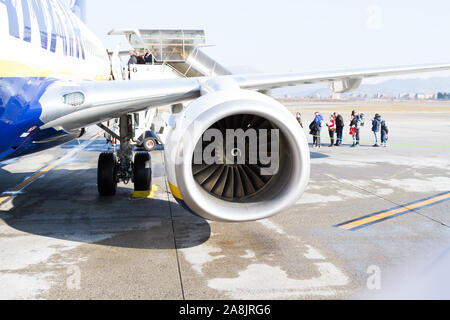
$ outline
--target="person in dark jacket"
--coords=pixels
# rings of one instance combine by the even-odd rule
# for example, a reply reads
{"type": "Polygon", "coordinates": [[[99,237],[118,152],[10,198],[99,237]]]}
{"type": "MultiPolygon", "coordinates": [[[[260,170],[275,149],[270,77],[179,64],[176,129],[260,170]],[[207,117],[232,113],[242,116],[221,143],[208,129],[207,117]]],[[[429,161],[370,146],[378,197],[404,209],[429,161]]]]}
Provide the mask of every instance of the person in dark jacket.
{"type": "Polygon", "coordinates": [[[133,65],[137,64],[137,57],[134,51],[130,50],[129,53],[130,57],[128,61],[128,79],[132,78],[131,77],[130,66],[133,65]]]}
{"type": "Polygon", "coordinates": [[[320,145],[320,138],[317,137],[320,137],[320,131],[319,124],[314,120],[309,124],[310,133],[313,137],[313,142],[312,147],[319,147],[320,145]]]}
{"type": "Polygon", "coordinates": [[[303,128],[302,120],[301,115],[298,111],[296,114],[296,119],[300,126],[303,128]]]}
{"type": "Polygon", "coordinates": [[[145,64],[145,62],[144,57],[138,52],[140,51],[136,51],[137,60],[137,64],[145,64]]]}
{"type": "Polygon", "coordinates": [[[380,132],[381,128],[381,117],[379,114],[375,114],[375,116],[373,120],[372,121],[372,131],[374,132],[375,140],[375,144],[372,146],[375,147],[379,147],[378,142],[378,133],[380,132]]]}
{"type": "Polygon", "coordinates": [[[313,140],[313,147],[315,144],[315,146],[320,148],[321,146],[321,136],[320,138],[321,132],[323,119],[322,115],[318,112],[315,112],[315,116],[314,120],[316,129],[316,133],[313,140]],[[314,141],[315,139],[315,143],[314,145],[314,141]]]}
{"type": "Polygon", "coordinates": [[[128,61],[128,67],[133,64],[137,64],[137,57],[134,51],[130,51],[129,53],[130,57],[128,61]]]}
{"type": "Polygon", "coordinates": [[[334,145],[338,146],[342,144],[342,137],[343,133],[344,123],[343,117],[335,112],[333,115],[334,115],[336,124],[336,136],[337,134],[336,144],[334,145]]]}
{"type": "Polygon", "coordinates": [[[381,123],[381,145],[385,147],[388,139],[388,135],[389,131],[387,126],[385,120],[382,120],[381,123]]]}
{"type": "Polygon", "coordinates": [[[313,136],[313,143],[312,147],[314,148],[316,146],[316,142],[317,132],[319,129],[319,127],[313,119],[309,125],[309,134],[313,136]]]}
{"type": "Polygon", "coordinates": [[[154,63],[154,59],[152,53],[148,50],[146,50],[146,52],[144,56],[145,63],[148,64],[152,64],[154,63]]]}
{"type": "Polygon", "coordinates": [[[313,143],[312,147],[320,147],[320,134],[323,118],[319,113],[320,112],[316,112],[315,115],[314,119],[311,123],[309,127],[310,131],[310,133],[313,137],[313,143]]]}

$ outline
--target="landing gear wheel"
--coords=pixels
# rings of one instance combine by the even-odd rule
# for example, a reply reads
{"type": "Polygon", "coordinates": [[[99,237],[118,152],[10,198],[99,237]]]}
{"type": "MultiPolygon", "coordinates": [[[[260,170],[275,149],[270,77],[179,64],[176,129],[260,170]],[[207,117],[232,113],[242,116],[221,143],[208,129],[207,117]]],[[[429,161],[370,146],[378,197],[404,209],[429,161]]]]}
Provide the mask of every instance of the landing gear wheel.
{"type": "Polygon", "coordinates": [[[152,177],[151,162],[151,158],[149,152],[137,152],[135,155],[133,167],[134,179],[134,187],[135,191],[146,191],[151,190],[151,181],[152,177]]]}
{"type": "Polygon", "coordinates": [[[98,162],[97,179],[98,191],[101,196],[114,196],[116,192],[117,187],[116,172],[116,167],[117,163],[116,156],[111,152],[104,152],[100,154],[98,162]]]}
{"type": "Polygon", "coordinates": [[[143,141],[143,145],[142,143],[144,149],[149,152],[154,150],[156,148],[157,144],[157,140],[155,138],[151,137],[147,138],[146,137],[143,141]]]}

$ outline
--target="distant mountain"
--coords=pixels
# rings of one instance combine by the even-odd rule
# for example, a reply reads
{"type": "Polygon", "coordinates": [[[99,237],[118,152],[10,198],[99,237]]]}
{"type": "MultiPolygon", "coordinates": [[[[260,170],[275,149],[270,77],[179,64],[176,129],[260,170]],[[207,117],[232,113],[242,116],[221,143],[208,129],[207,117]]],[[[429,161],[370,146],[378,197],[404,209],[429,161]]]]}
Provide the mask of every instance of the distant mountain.
{"type": "MultiPolygon", "coordinates": [[[[395,96],[405,93],[427,93],[450,92],[450,77],[435,77],[426,79],[421,78],[411,79],[395,79],[389,80],[376,84],[370,84],[362,85],[356,90],[350,93],[363,94],[367,94],[371,95],[379,93],[395,96]]],[[[327,85],[323,84],[316,84],[314,85],[309,85],[276,89],[271,92],[275,96],[283,96],[288,95],[294,97],[304,97],[319,94],[323,97],[329,96],[330,92],[327,85]]]]}
{"type": "Polygon", "coordinates": [[[294,87],[289,87],[277,89],[272,90],[272,95],[276,97],[281,97],[287,95],[293,97],[301,97],[312,96],[316,94],[320,94],[323,97],[330,94],[330,92],[327,85],[323,84],[313,84],[309,85],[302,85],[294,87]]]}

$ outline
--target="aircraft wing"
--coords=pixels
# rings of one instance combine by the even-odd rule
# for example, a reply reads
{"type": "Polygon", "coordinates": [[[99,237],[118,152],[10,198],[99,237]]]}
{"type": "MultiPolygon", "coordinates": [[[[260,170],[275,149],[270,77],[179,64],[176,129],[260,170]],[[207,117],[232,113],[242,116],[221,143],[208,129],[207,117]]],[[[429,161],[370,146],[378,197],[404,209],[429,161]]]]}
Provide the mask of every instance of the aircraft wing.
{"type": "Polygon", "coordinates": [[[202,87],[205,82],[226,80],[233,79],[241,89],[264,90],[306,84],[326,82],[330,83],[331,89],[336,92],[346,92],[357,88],[365,78],[400,75],[438,71],[450,70],[450,64],[437,64],[417,66],[382,68],[378,69],[326,72],[303,74],[296,73],[274,74],[256,74],[221,76],[214,78],[203,77],[197,78],[186,78],[162,80],[141,80],[97,82],[89,81],[76,83],[72,82],[57,83],[49,88],[40,101],[45,107],[41,119],[45,123],[40,129],[53,128],[74,129],[97,123],[129,113],[139,111],[151,107],[155,107],[178,103],[196,98],[201,95],[202,87]],[[83,96],[83,102],[79,105],[74,105],[72,110],[66,106],[61,106],[61,97],[66,97],[81,92],[83,96]]]}
{"type": "Polygon", "coordinates": [[[94,81],[72,82],[57,82],[48,88],[41,98],[40,103],[43,107],[41,119],[44,124],[39,129],[53,128],[58,129],[71,130],[102,122],[126,114],[144,110],[148,108],[168,105],[194,99],[200,96],[201,82],[205,79],[197,78],[179,78],[181,79],[158,80],[110,81],[100,82],[94,81]]]}
{"type": "Polygon", "coordinates": [[[450,64],[435,64],[431,65],[425,65],[398,67],[345,71],[324,72],[309,74],[296,73],[274,74],[263,74],[241,75],[232,76],[239,84],[241,88],[246,89],[265,90],[298,85],[325,82],[331,83],[335,92],[344,92],[349,91],[358,87],[362,79],[367,78],[401,75],[416,73],[421,73],[439,71],[450,70],[450,64]]]}

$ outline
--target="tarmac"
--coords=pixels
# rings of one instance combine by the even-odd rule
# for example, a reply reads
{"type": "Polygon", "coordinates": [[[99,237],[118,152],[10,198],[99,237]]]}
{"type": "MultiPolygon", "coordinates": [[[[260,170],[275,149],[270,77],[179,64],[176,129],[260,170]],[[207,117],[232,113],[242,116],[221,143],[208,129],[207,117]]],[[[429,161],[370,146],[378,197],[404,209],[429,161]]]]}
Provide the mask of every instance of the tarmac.
{"type": "Polygon", "coordinates": [[[269,219],[244,223],[224,223],[207,221],[191,214],[178,205],[168,191],[162,151],[152,152],[154,193],[147,199],[132,199],[132,184],[120,184],[116,197],[100,198],[97,193],[96,172],[98,154],[108,148],[95,127],[79,140],[36,154],[0,163],[0,299],[323,299],[450,298],[450,278],[447,271],[450,264],[450,106],[414,102],[415,106],[385,102],[359,103],[367,121],[361,132],[362,146],[350,149],[348,130],[349,116],[356,103],[302,103],[293,101],[287,105],[292,112],[302,111],[305,134],[313,113],[317,108],[327,118],[330,112],[337,111],[343,115],[347,126],[344,130],[344,146],[329,147],[328,133],[322,130],[322,148],[311,148],[311,180],[303,197],[292,207],[269,219]],[[387,122],[390,132],[387,148],[374,148],[370,122],[375,112],[379,112],[387,122]]]}

